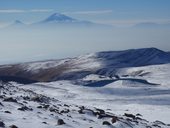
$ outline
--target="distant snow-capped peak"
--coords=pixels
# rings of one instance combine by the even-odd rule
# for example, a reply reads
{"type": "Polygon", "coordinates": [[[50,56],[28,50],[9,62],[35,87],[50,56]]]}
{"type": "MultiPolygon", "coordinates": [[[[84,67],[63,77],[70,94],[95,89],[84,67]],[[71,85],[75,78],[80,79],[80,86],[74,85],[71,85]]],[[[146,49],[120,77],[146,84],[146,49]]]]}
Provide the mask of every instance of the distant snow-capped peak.
{"type": "Polygon", "coordinates": [[[57,13],[55,13],[53,14],[43,21],[44,23],[53,22],[74,22],[79,21],[63,14],[57,13]]]}

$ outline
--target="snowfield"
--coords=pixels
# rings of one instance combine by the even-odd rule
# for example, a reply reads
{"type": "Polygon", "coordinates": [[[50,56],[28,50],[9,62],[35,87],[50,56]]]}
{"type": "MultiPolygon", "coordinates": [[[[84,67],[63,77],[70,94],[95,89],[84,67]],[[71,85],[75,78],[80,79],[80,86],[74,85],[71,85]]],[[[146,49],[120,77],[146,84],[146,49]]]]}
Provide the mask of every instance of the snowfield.
{"type": "MultiPolygon", "coordinates": [[[[41,94],[53,98],[57,99],[66,103],[86,106],[91,108],[96,107],[114,114],[119,115],[124,115],[124,113],[130,113],[135,115],[139,114],[143,116],[141,117],[151,122],[158,120],[168,124],[170,121],[170,89],[169,72],[170,64],[163,65],[149,66],[142,67],[121,69],[119,75],[125,74],[125,75],[129,74],[129,79],[124,79],[122,76],[122,80],[119,80],[109,83],[106,82],[106,85],[101,86],[97,87],[91,87],[83,85],[76,85],[71,81],[60,81],[45,83],[38,83],[27,85],[16,85],[17,87],[32,90],[38,94],[41,94]],[[153,85],[143,83],[136,81],[132,80],[137,78],[140,79],[145,79],[152,83],[158,83],[153,85]],[[151,72],[143,76],[138,75],[140,74],[134,75],[134,72],[138,72],[142,70],[144,72],[151,72]]],[[[110,78],[106,77],[107,78],[102,78],[97,75],[89,75],[82,80],[85,81],[93,80],[97,83],[99,81],[110,81],[110,78]]],[[[141,125],[137,127],[142,127],[141,125]]]]}
{"type": "MultiPolygon", "coordinates": [[[[98,94],[95,96],[99,96],[98,100],[94,101],[93,102],[94,98],[87,97],[86,99],[82,98],[81,94],[76,89],[71,95],[71,88],[68,86],[77,86],[75,85],[69,85],[69,83],[63,81],[56,83],[50,83],[51,86],[43,85],[40,84],[30,85],[27,86],[14,83],[7,84],[1,83],[1,92],[0,103],[0,113],[1,111],[0,120],[0,127],[19,128],[17,127],[26,128],[34,127],[37,128],[50,128],[61,127],[66,128],[70,127],[79,128],[79,127],[84,128],[88,127],[101,128],[143,128],[150,127],[154,128],[159,127],[166,128],[170,127],[169,124],[166,124],[161,121],[148,122],[147,120],[143,119],[143,116],[139,113],[133,114],[129,114],[131,110],[126,110],[123,116],[118,114],[116,115],[112,112],[120,111],[124,107],[116,107],[109,109],[110,106],[106,106],[109,104],[107,100],[103,98],[98,94]],[[66,89],[61,88],[61,84],[67,84],[66,89]],[[94,107],[96,105],[93,103],[101,104],[100,106],[94,107]],[[69,103],[67,100],[64,99],[69,99],[69,103]],[[79,105],[83,103],[85,105],[79,105]],[[105,109],[99,109],[103,107],[105,109]],[[78,95],[76,99],[76,95],[78,95]]],[[[79,86],[80,91],[86,89],[79,86]]],[[[123,104],[119,104],[119,106],[123,106],[123,104]]],[[[87,89],[89,90],[95,92],[94,90],[87,89]]],[[[129,107],[126,105],[128,109],[131,107],[129,107]]]]}
{"type": "Polygon", "coordinates": [[[170,103],[169,100],[170,95],[166,95],[167,102],[163,94],[161,95],[161,88],[157,88],[160,92],[157,96],[157,91],[153,92],[155,87],[149,91],[153,93],[151,94],[145,93],[146,85],[143,89],[140,87],[120,87],[123,86],[120,82],[116,82],[117,86],[113,84],[110,84],[104,87],[96,87],[96,88],[80,86],[71,84],[70,81],[57,81],[59,82],[45,83],[39,83],[27,85],[15,84],[17,83],[3,84],[1,86],[1,91],[0,104],[0,123],[2,127],[2,121],[5,127],[10,127],[14,126],[24,128],[28,128],[32,127],[39,128],[50,128],[61,127],[66,128],[71,127],[80,128],[78,127],[84,128],[88,127],[101,128],[145,128],[149,127],[155,128],[159,127],[166,128],[170,127],[169,124],[164,124],[169,121],[170,113],[168,113],[170,109],[168,105],[170,103]],[[158,101],[160,95],[163,101],[158,101]],[[147,94],[151,96],[143,96],[147,94]],[[146,121],[145,119],[149,120],[150,122],[146,121]]]}

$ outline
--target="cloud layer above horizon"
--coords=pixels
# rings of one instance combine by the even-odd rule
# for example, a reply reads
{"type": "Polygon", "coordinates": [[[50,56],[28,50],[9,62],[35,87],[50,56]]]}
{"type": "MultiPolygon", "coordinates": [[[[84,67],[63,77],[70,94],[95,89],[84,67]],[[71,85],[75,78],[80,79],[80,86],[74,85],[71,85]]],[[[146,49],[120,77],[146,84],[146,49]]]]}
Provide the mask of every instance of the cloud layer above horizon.
{"type": "Polygon", "coordinates": [[[0,63],[9,63],[13,62],[37,60],[56,58],[60,58],[76,56],[82,54],[92,52],[112,50],[120,50],[133,48],[152,47],[156,47],[161,49],[170,51],[170,4],[169,0],[121,0],[73,0],[55,0],[51,1],[47,0],[31,0],[27,1],[19,0],[1,0],[0,5],[0,28],[4,28],[0,30],[0,55],[1,53],[0,63]],[[111,25],[114,27],[108,29],[98,28],[78,28],[76,27],[66,28],[40,29],[26,29],[24,28],[20,29],[14,28],[10,31],[4,30],[13,24],[15,20],[19,20],[26,24],[31,24],[40,22],[56,12],[64,14],[74,19],[96,23],[111,25]]]}

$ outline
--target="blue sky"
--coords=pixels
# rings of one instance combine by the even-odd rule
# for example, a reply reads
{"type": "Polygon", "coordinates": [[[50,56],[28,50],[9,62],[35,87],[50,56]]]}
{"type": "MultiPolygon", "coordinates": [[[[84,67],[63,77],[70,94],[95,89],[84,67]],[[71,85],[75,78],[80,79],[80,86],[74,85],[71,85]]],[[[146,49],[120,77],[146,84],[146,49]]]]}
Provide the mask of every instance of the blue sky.
{"type": "Polygon", "coordinates": [[[28,23],[35,22],[43,19],[55,12],[65,13],[66,14],[75,18],[80,19],[88,20],[101,23],[113,24],[114,25],[121,24],[119,25],[123,24],[127,25],[134,24],[141,22],[148,22],[165,23],[170,22],[170,0],[0,0],[0,26],[1,26],[5,24],[13,22],[14,20],[18,20],[18,19],[28,23]]]}

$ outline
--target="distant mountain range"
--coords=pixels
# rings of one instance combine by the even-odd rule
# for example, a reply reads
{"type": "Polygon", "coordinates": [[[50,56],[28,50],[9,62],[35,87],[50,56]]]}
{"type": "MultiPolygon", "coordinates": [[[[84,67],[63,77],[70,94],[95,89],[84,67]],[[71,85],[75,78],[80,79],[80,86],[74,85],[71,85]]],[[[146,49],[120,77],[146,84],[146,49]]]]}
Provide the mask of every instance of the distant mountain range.
{"type": "Polygon", "coordinates": [[[75,26],[80,27],[112,27],[109,25],[95,23],[88,21],[81,20],[75,19],[71,17],[67,16],[63,14],[57,13],[55,13],[51,15],[45,19],[41,21],[30,24],[26,24],[19,20],[17,20],[6,28],[23,28],[23,27],[28,28],[41,27],[39,28],[48,27],[77,27],[75,26]]]}
{"type": "Polygon", "coordinates": [[[58,60],[43,61],[24,63],[9,65],[4,65],[0,66],[0,78],[6,79],[5,78],[13,77],[16,79],[21,78],[28,79],[34,81],[46,81],[65,80],[71,80],[80,79],[90,74],[95,74],[107,76],[112,76],[116,75],[117,69],[129,67],[137,67],[151,65],[163,64],[170,63],[170,54],[169,52],[165,52],[155,48],[146,48],[142,49],[134,49],[122,51],[115,51],[101,52],[89,54],[73,58],[58,60]]]}
{"type": "MultiPolygon", "coordinates": [[[[44,19],[41,21],[30,24],[26,24],[19,20],[17,20],[13,23],[6,27],[5,28],[37,28],[37,27],[40,28],[46,27],[45,28],[49,27],[53,28],[58,27],[96,27],[111,28],[115,28],[115,26],[106,24],[102,24],[91,22],[92,21],[80,20],[76,19],[63,14],[57,13],[55,13],[44,19]]],[[[142,23],[138,23],[131,27],[134,28],[170,28],[170,23],[158,24],[159,23],[149,22],[140,22],[142,23]]]]}

